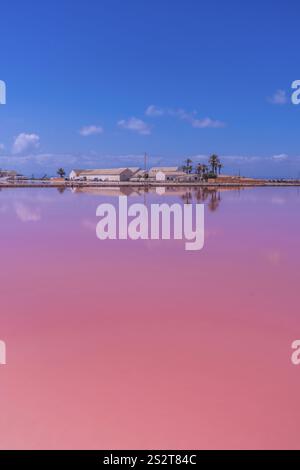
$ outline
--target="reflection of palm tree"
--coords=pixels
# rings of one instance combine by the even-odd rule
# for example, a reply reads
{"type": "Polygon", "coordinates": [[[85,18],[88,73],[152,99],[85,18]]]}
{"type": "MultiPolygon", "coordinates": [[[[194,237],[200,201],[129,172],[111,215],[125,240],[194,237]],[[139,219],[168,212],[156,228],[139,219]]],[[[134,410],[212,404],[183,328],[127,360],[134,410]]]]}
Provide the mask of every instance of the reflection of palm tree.
{"type": "Polygon", "coordinates": [[[192,200],[192,196],[191,192],[188,192],[188,191],[183,195],[181,196],[183,201],[184,201],[185,204],[191,204],[192,200]]]}
{"type": "Polygon", "coordinates": [[[207,206],[209,210],[213,212],[218,209],[221,201],[221,194],[218,190],[211,188],[206,187],[202,187],[196,189],[192,194],[190,191],[186,191],[181,197],[185,204],[191,204],[193,198],[193,194],[198,204],[199,203],[203,203],[207,202],[207,206]]]}
{"type": "Polygon", "coordinates": [[[208,198],[210,194],[210,190],[206,188],[204,188],[203,191],[203,201],[206,201],[208,198]]]}
{"type": "Polygon", "coordinates": [[[196,194],[196,199],[198,203],[202,202],[203,203],[207,201],[209,197],[209,200],[207,206],[209,210],[213,212],[217,210],[220,204],[221,200],[221,196],[220,192],[215,189],[208,188],[204,187],[205,188],[201,188],[197,189],[196,194]]]}
{"type": "Polygon", "coordinates": [[[196,199],[198,203],[203,200],[202,197],[203,192],[202,189],[198,189],[196,193],[196,199]]]}
{"type": "Polygon", "coordinates": [[[221,199],[220,192],[214,191],[213,191],[211,195],[211,197],[210,201],[208,205],[209,210],[213,212],[217,210],[219,206],[221,199]]]}
{"type": "Polygon", "coordinates": [[[197,190],[196,197],[197,202],[203,202],[207,199],[208,193],[207,189],[205,188],[200,188],[197,190]]]}

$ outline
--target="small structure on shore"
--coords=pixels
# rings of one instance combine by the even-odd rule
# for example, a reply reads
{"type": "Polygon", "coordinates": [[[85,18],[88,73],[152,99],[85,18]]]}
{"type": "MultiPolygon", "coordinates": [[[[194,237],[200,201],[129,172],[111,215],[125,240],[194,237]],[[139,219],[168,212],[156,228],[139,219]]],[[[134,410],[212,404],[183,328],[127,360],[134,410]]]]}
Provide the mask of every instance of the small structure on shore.
{"type": "Polygon", "coordinates": [[[16,178],[18,174],[17,173],[16,171],[8,170],[1,170],[0,168],[0,178],[12,178],[10,179],[16,178]]]}
{"type": "Polygon", "coordinates": [[[140,170],[136,171],[130,179],[130,181],[134,182],[138,182],[145,181],[149,178],[149,174],[148,174],[147,170],[138,169],[140,170]]]}
{"type": "Polygon", "coordinates": [[[156,175],[159,173],[172,173],[176,172],[180,170],[178,166],[174,167],[154,167],[149,170],[149,178],[155,178],[156,180],[156,175]]]}
{"type": "Polygon", "coordinates": [[[262,183],[266,180],[261,179],[257,179],[248,177],[237,176],[227,175],[218,175],[218,177],[216,178],[208,178],[208,183],[231,184],[237,184],[241,183],[248,184],[257,184],[262,183]]]}
{"type": "Polygon", "coordinates": [[[156,173],[156,178],[155,178],[157,182],[186,182],[190,181],[190,182],[199,180],[198,176],[194,174],[188,174],[182,171],[161,171],[156,173]]]}
{"type": "Polygon", "coordinates": [[[51,183],[58,184],[64,184],[65,182],[65,178],[55,177],[51,177],[50,180],[51,183]]]}
{"type": "Polygon", "coordinates": [[[13,183],[27,179],[25,177],[19,174],[15,171],[11,170],[1,170],[0,168],[0,184],[11,183],[13,183]]]}
{"type": "Polygon", "coordinates": [[[185,172],[178,167],[153,167],[149,172],[149,178],[158,182],[195,182],[200,180],[200,176],[196,174],[190,174],[185,172]]]}

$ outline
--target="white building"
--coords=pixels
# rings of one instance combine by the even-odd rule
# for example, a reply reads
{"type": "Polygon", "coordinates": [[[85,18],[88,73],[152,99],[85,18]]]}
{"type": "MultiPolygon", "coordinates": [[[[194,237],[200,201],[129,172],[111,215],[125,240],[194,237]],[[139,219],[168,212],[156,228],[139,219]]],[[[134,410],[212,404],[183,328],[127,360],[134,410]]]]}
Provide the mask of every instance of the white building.
{"type": "Polygon", "coordinates": [[[179,171],[179,167],[154,167],[149,170],[149,177],[151,178],[155,178],[156,180],[156,174],[161,172],[166,173],[175,172],[179,171]]]}
{"type": "Polygon", "coordinates": [[[152,169],[150,170],[150,174],[154,177],[157,182],[194,182],[199,180],[200,179],[199,175],[193,174],[188,174],[174,167],[167,167],[163,168],[163,167],[159,169],[158,168],[152,169]]]}
{"type": "Polygon", "coordinates": [[[146,179],[148,176],[148,172],[145,170],[143,170],[139,169],[139,170],[135,172],[130,180],[134,182],[139,182],[146,179]]]}
{"type": "Polygon", "coordinates": [[[104,169],[82,170],[72,170],[69,176],[69,179],[75,181],[112,182],[129,181],[132,176],[133,176],[135,172],[139,170],[138,168],[118,168],[114,169],[104,169]]]}
{"type": "Polygon", "coordinates": [[[17,178],[21,179],[20,175],[19,177],[18,176],[17,172],[14,171],[0,170],[0,183],[4,183],[12,181],[16,181],[17,179],[17,178]]]}
{"type": "Polygon", "coordinates": [[[16,171],[6,170],[1,170],[0,168],[0,178],[15,178],[17,176],[17,172],[16,171]]]}

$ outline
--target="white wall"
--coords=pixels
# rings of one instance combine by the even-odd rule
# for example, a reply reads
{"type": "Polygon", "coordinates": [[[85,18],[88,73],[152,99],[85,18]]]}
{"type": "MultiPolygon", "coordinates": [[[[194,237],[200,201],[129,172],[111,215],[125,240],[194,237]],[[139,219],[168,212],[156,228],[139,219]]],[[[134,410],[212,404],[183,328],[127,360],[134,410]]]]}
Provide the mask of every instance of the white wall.
{"type": "Polygon", "coordinates": [[[74,171],[72,171],[68,177],[72,180],[77,180],[96,181],[94,180],[113,182],[128,181],[132,175],[132,171],[128,170],[127,170],[122,173],[118,175],[119,174],[114,174],[110,175],[104,174],[99,173],[94,175],[85,175],[83,174],[79,176],[78,177],[74,171]]]}
{"type": "Polygon", "coordinates": [[[156,181],[165,181],[166,179],[166,177],[165,173],[164,173],[160,171],[161,172],[157,172],[156,175],[156,181]]]}
{"type": "Polygon", "coordinates": [[[76,178],[76,173],[74,171],[71,171],[70,175],[69,173],[69,179],[71,179],[71,180],[76,178]]]}
{"type": "Polygon", "coordinates": [[[86,180],[89,181],[94,181],[98,179],[100,181],[104,181],[119,182],[120,180],[120,179],[119,175],[104,175],[98,174],[96,175],[86,176],[86,180]]]}

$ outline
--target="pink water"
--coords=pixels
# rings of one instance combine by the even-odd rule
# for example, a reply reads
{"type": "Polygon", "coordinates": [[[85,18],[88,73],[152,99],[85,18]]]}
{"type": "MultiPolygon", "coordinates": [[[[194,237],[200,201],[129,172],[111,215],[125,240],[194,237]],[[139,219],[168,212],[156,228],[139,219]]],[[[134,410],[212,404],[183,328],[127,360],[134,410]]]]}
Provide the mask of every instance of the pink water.
{"type": "MultiPolygon", "coordinates": [[[[102,202],[118,203],[116,195],[108,190],[98,193],[60,193],[55,189],[33,189],[1,190],[0,195],[1,268],[0,273],[0,337],[7,345],[7,366],[0,366],[0,449],[129,449],[300,448],[299,425],[300,368],[291,364],[291,342],[300,338],[299,277],[300,191],[296,188],[259,188],[198,195],[199,202],[205,199],[206,236],[204,250],[197,252],[186,252],[182,241],[99,241],[96,237],[96,207],[102,202]]],[[[198,194],[181,190],[160,195],[131,193],[130,202],[196,202],[198,194]]]]}

